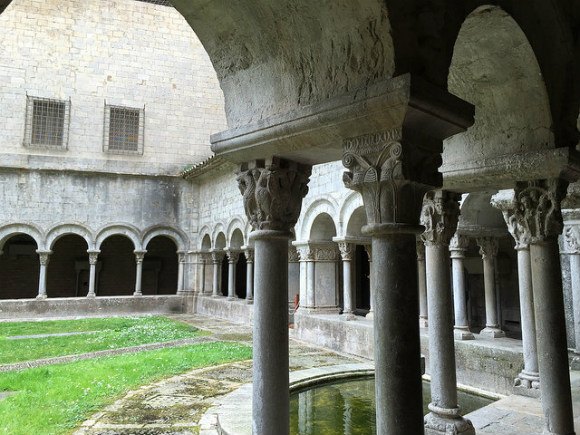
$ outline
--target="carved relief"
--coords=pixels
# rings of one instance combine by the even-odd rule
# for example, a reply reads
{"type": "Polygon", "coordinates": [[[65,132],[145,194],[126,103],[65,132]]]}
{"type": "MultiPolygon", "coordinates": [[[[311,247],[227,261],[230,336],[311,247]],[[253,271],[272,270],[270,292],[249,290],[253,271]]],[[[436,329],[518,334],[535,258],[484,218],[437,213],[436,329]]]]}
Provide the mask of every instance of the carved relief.
{"type": "Polygon", "coordinates": [[[435,190],[426,193],[423,202],[423,207],[421,212],[420,223],[426,228],[421,237],[427,245],[448,245],[450,240],[456,232],[459,214],[459,203],[460,195],[458,194],[441,190],[435,190]]]}
{"type": "Polygon", "coordinates": [[[561,202],[565,195],[568,183],[560,179],[551,179],[528,182],[518,182],[515,191],[515,208],[514,215],[518,222],[520,222],[523,228],[529,235],[531,243],[543,241],[549,239],[557,238],[562,233],[563,225],[561,210],[561,202]]]}
{"type": "Polygon", "coordinates": [[[299,262],[299,255],[297,250],[295,247],[291,246],[288,251],[288,260],[290,263],[294,263],[299,262]]]}
{"type": "Polygon", "coordinates": [[[144,259],[144,255],[145,255],[147,251],[134,251],[136,262],[137,264],[141,264],[142,263],[144,259]]]}
{"type": "Polygon", "coordinates": [[[351,243],[343,242],[339,242],[338,245],[339,250],[343,261],[351,261],[353,258],[353,253],[354,251],[353,246],[351,243]]]}
{"type": "Polygon", "coordinates": [[[50,259],[50,254],[53,252],[49,251],[37,251],[37,252],[39,256],[39,261],[41,266],[48,266],[50,259]]]}
{"type": "Polygon", "coordinates": [[[228,258],[228,262],[234,264],[238,262],[240,254],[240,251],[234,251],[230,250],[226,252],[226,254],[228,258]]]}
{"type": "Polygon", "coordinates": [[[254,261],[254,250],[250,249],[248,249],[244,251],[244,255],[247,263],[253,263],[254,261]]]}
{"type": "Polygon", "coordinates": [[[337,261],[339,257],[339,253],[335,248],[329,247],[318,247],[320,248],[315,248],[315,260],[318,261],[337,261]]]}
{"type": "Polygon", "coordinates": [[[344,140],[343,164],[348,171],[343,174],[343,180],[346,187],[361,193],[364,202],[369,224],[390,223],[401,223],[416,224],[422,197],[426,185],[440,185],[441,179],[437,172],[441,157],[436,153],[428,152],[420,147],[407,145],[407,148],[412,147],[405,156],[401,128],[344,140]]]}
{"type": "Polygon", "coordinates": [[[523,215],[520,213],[516,213],[516,209],[515,198],[497,194],[492,197],[491,205],[501,211],[509,231],[516,243],[515,249],[527,249],[531,240],[531,236],[523,221],[523,215]]]}
{"type": "Polygon", "coordinates": [[[223,260],[225,253],[226,252],[220,251],[212,251],[211,254],[212,262],[215,264],[221,263],[222,259],[223,260]]]}
{"type": "Polygon", "coordinates": [[[368,257],[368,261],[371,262],[372,262],[372,245],[364,245],[364,247],[368,257]]]}
{"type": "Polygon", "coordinates": [[[580,225],[569,225],[564,228],[564,239],[566,252],[570,254],[580,254],[580,225]]]}
{"type": "Polygon", "coordinates": [[[237,176],[238,186],[243,198],[245,211],[253,230],[274,230],[289,231],[295,224],[299,216],[304,196],[308,193],[308,185],[311,167],[280,159],[275,158],[267,165],[262,162],[255,162],[255,167],[250,168],[244,164],[237,176]]]}
{"type": "Polygon", "coordinates": [[[92,265],[96,265],[98,261],[98,256],[100,252],[101,251],[89,251],[89,264],[92,265]]]}
{"type": "Polygon", "coordinates": [[[297,248],[297,250],[299,255],[300,261],[313,261],[314,259],[314,250],[312,249],[308,246],[304,246],[297,248]]]}
{"type": "Polygon", "coordinates": [[[498,250],[498,243],[497,239],[490,237],[482,237],[476,239],[477,243],[480,248],[479,254],[481,255],[483,259],[488,258],[492,258],[497,256],[498,250]]]}
{"type": "Polygon", "coordinates": [[[461,235],[457,233],[455,233],[453,237],[451,239],[449,245],[449,250],[452,251],[465,251],[468,249],[469,245],[469,238],[463,235],[461,235]]]}

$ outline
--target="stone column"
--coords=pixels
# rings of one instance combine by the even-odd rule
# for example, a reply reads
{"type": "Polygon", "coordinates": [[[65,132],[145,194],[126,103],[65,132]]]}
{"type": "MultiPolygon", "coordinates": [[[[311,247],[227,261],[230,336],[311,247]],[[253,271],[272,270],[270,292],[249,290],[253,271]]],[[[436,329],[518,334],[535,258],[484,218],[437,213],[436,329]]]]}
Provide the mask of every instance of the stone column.
{"type": "Polygon", "coordinates": [[[576,364],[580,356],[580,224],[567,224],[564,229],[564,243],[565,251],[568,255],[570,263],[570,276],[572,296],[574,324],[574,328],[575,348],[574,352],[576,355],[574,359],[576,364]]]}
{"type": "Polygon", "coordinates": [[[521,321],[524,368],[518,375],[514,382],[517,391],[522,392],[527,395],[528,390],[539,390],[540,382],[538,363],[534,302],[532,283],[530,253],[529,247],[530,239],[530,234],[515,212],[514,193],[511,189],[510,191],[501,191],[492,197],[491,205],[501,210],[508,229],[515,241],[515,248],[517,252],[518,266],[518,277],[521,321]]]}
{"type": "Polygon", "coordinates": [[[421,328],[428,328],[427,295],[426,271],[425,258],[425,246],[422,239],[418,239],[416,244],[417,250],[417,264],[418,276],[419,298],[419,323],[421,328]]]}
{"type": "Polygon", "coordinates": [[[184,270],[186,259],[186,252],[184,251],[177,251],[178,257],[178,269],[177,290],[177,294],[182,294],[184,290],[184,270]]]}
{"type": "Polygon", "coordinates": [[[498,244],[496,239],[491,237],[481,237],[477,239],[477,243],[480,248],[479,252],[482,257],[483,262],[484,274],[485,301],[486,309],[486,326],[479,334],[489,338],[496,338],[505,337],[505,333],[501,330],[498,318],[495,279],[495,260],[498,250],[498,244]]]}
{"type": "Polygon", "coordinates": [[[308,257],[306,261],[306,297],[304,307],[312,311],[315,307],[315,250],[310,246],[308,246],[308,257]]]}
{"type": "Polygon", "coordinates": [[[273,158],[266,161],[256,161],[242,166],[237,178],[238,184],[244,200],[245,211],[253,230],[250,236],[254,242],[255,256],[255,285],[253,327],[253,367],[252,430],[254,434],[267,435],[289,435],[289,379],[288,286],[288,244],[292,235],[291,230],[299,216],[303,198],[306,194],[311,168],[286,160],[273,158]]]}
{"type": "Polygon", "coordinates": [[[352,281],[353,279],[351,266],[352,268],[353,245],[347,242],[338,242],[338,244],[343,264],[343,315],[346,320],[355,320],[356,318],[353,312],[353,296],[352,281]]]}
{"type": "Polygon", "coordinates": [[[346,139],[343,143],[343,163],[347,170],[342,176],[346,187],[361,193],[368,223],[362,230],[364,234],[372,237],[371,291],[373,309],[376,412],[376,432],[381,435],[424,434],[421,375],[419,326],[419,304],[417,271],[416,236],[424,230],[418,223],[424,191],[429,183],[440,183],[436,165],[438,159],[432,155],[420,162],[431,162],[436,166],[424,166],[416,159],[432,150],[428,147],[420,148],[403,139],[403,129],[396,128],[388,131],[346,139]]]}
{"type": "Polygon", "coordinates": [[[199,293],[203,295],[206,291],[205,287],[206,269],[206,254],[204,253],[199,253],[200,269],[199,277],[198,280],[199,284],[198,289],[199,287],[199,293]]]}
{"type": "Polygon", "coordinates": [[[308,305],[307,301],[309,289],[308,288],[309,280],[308,276],[309,270],[309,263],[314,260],[314,253],[307,244],[297,244],[297,251],[299,255],[300,269],[300,293],[299,297],[300,301],[299,311],[306,311],[308,305]]]}
{"type": "Polygon", "coordinates": [[[101,250],[88,250],[89,258],[89,287],[87,297],[91,298],[96,297],[96,267],[98,260],[98,256],[101,250]]]}
{"type": "Polygon", "coordinates": [[[464,264],[465,254],[469,244],[469,239],[456,233],[451,240],[449,248],[452,262],[453,285],[454,305],[455,320],[454,329],[454,337],[458,340],[470,340],[474,339],[474,335],[470,331],[468,322],[466,293],[465,276],[463,262],[464,264]]]}
{"type": "Polygon", "coordinates": [[[36,251],[39,256],[40,268],[39,275],[39,279],[38,294],[36,299],[47,299],[47,290],[46,286],[47,274],[47,268],[50,260],[51,250],[38,250],[36,251]]]}
{"type": "Polygon", "coordinates": [[[254,274],[254,250],[250,248],[246,247],[244,253],[246,260],[247,273],[246,274],[246,301],[249,305],[253,303],[254,274]]]}
{"type": "Polygon", "coordinates": [[[142,296],[142,268],[144,257],[147,251],[145,250],[136,250],[134,251],[136,262],[136,280],[135,285],[134,296],[142,296]]]}
{"type": "Polygon", "coordinates": [[[213,266],[213,290],[212,297],[219,297],[221,293],[221,267],[224,254],[225,255],[223,251],[219,250],[212,250],[211,254],[213,266]]]}
{"type": "Polygon", "coordinates": [[[426,262],[429,328],[429,354],[431,378],[431,392],[432,400],[429,406],[430,413],[425,418],[425,435],[462,434],[476,435],[472,423],[460,415],[457,398],[452,306],[453,302],[449,269],[449,242],[456,230],[459,213],[460,194],[439,190],[427,192],[424,199],[420,222],[426,227],[422,236],[426,248],[425,252],[426,262]]]}
{"type": "Polygon", "coordinates": [[[227,252],[229,272],[228,270],[228,300],[234,300],[237,298],[236,291],[236,268],[240,253],[237,251],[228,250],[227,252]]]}
{"type": "Polygon", "coordinates": [[[369,279],[369,291],[370,295],[369,312],[364,316],[368,319],[372,320],[374,316],[374,297],[375,287],[374,289],[375,279],[373,275],[372,249],[372,245],[364,245],[365,251],[367,254],[369,265],[370,274],[369,279]]]}
{"type": "Polygon", "coordinates": [[[545,433],[564,435],[574,434],[574,428],[568,358],[562,283],[558,242],[558,236],[562,233],[563,225],[560,205],[566,193],[567,182],[559,179],[517,183],[515,191],[515,218],[530,235],[530,249],[532,284],[537,331],[538,360],[539,364],[541,400],[546,424],[545,433]]]}

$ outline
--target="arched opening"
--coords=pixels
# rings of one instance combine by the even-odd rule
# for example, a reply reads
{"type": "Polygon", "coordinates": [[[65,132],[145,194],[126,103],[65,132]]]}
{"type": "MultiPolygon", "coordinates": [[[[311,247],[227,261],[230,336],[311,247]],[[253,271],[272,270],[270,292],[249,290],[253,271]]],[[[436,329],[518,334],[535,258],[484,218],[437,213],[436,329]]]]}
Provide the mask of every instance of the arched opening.
{"type": "Polygon", "coordinates": [[[314,220],[311,227],[310,234],[310,241],[332,241],[332,238],[336,236],[336,228],[334,222],[332,218],[329,214],[325,213],[320,213],[314,220]]]}
{"type": "Polygon", "coordinates": [[[136,269],[136,261],[134,252],[135,248],[132,241],[128,238],[122,235],[112,235],[105,239],[101,245],[100,250],[99,259],[102,263],[102,267],[99,280],[96,284],[96,292],[97,296],[119,296],[132,295],[135,289],[136,269]]]}
{"type": "Polygon", "coordinates": [[[217,294],[223,296],[227,296],[228,287],[227,287],[229,274],[228,268],[229,269],[228,259],[225,254],[226,240],[225,234],[221,231],[216,238],[215,249],[221,252],[222,257],[220,261],[217,265],[219,270],[217,271],[219,279],[218,284],[217,294]]]}
{"type": "MultiPolygon", "coordinates": [[[[247,262],[245,256],[242,252],[238,257],[236,268],[235,283],[236,295],[238,298],[245,299],[247,292],[246,284],[247,268],[247,262]]],[[[230,249],[241,252],[241,248],[244,244],[244,239],[242,231],[238,228],[233,231],[230,242],[230,249]]]]}
{"type": "MultiPolygon", "coordinates": [[[[363,244],[357,243],[355,248],[353,264],[352,263],[354,280],[354,312],[358,315],[366,315],[370,309],[370,265],[368,255],[363,244]]],[[[347,224],[346,235],[348,239],[365,239],[362,233],[362,227],[367,224],[367,219],[364,207],[360,206],[351,215],[347,224]]]]}
{"type": "Polygon", "coordinates": [[[145,248],[147,252],[144,258],[143,264],[142,281],[142,295],[169,294],[175,294],[177,290],[178,268],[178,262],[177,247],[174,241],[170,238],[166,236],[156,236],[149,242],[145,248]]]}
{"type": "MultiPolygon", "coordinates": [[[[479,187],[492,182],[498,189],[518,175],[512,172],[517,169],[508,165],[515,154],[545,150],[554,147],[551,115],[548,95],[539,65],[526,36],[511,16],[497,6],[482,6],[470,14],[464,22],[456,40],[448,78],[448,87],[450,92],[475,105],[475,123],[466,131],[451,137],[444,142],[442,171],[448,185],[459,182],[465,187],[465,182],[479,187]],[[455,179],[454,169],[469,166],[475,162],[483,170],[485,159],[496,158],[495,164],[506,164],[506,168],[492,178],[484,179],[482,174],[478,179],[455,179]]],[[[526,179],[523,172],[520,178],[526,179]]]]}
{"type": "Polygon", "coordinates": [[[202,239],[201,245],[201,249],[204,263],[204,272],[202,278],[202,288],[204,289],[204,293],[211,293],[213,277],[213,263],[209,253],[211,249],[211,239],[209,234],[205,234],[202,239]]]}
{"type": "MultiPolygon", "coordinates": [[[[80,236],[76,234],[67,234],[57,239],[51,249],[50,261],[47,270],[47,296],[50,298],[69,297],[86,296],[89,289],[89,260],[87,252],[88,247],[86,241],[80,236]]],[[[98,263],[97,265],[97,272],[101,271],[98,263]]]]}
{"type": "Polygon", "coordinates": [[[32,237],[24,234],[17,234],[7,239],[2,248],[2,255],[0,255],[0,299],[22,299],[35,298],[38,294],[39,273],[40,267],[39,258],[36,252],[38,248],[37,244],[32,237]]]}

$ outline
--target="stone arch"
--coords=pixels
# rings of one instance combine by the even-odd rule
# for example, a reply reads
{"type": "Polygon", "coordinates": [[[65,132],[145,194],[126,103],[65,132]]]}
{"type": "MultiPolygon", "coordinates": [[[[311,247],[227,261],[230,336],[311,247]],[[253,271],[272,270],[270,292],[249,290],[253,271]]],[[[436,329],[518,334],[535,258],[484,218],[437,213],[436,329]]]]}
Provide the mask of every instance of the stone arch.
{"type": "Polygon", "coordinates": [[[24,234],[30,236],[36,242],[38,250],[44,249],[45,245],[45,240],[46,238],[43,231],[40,228],[33,224],[23,223],[13,223],[15,224],[10,224],[0,227],[0,251],[7,240],[13,236],[19,234],[24,234]]]}
{"type": "Polygon", "coordinates": [[[224,250],[227,245],[227,240],[224,232],[222,231],[218,231],[215,235],[213,246],[214,249],[220,249],[224,250]]]}
{"type": "Polygon", "coordinates": [[[338,222],[334,221],[337,214],[338,205],[333,199],[321,198],[316,200],[309,205],[300,222],[299,229],[296,233],[300,235],[301,240],[308,240],[310,235],[313,223],[319,214],[325,213],[330,216],[333,221],[335,228],[339,228],[338,222]]]}
{"type": "Polygon", "coordinates": [[[176,246],[178,251],[185,251],[188,249],[189,243],[187,235],[179,229],[164,225],[157,225],[148,228],[143,232],[142,243],[143,248],[145,249],[150,241],[154,238],[158,236],[164,236],[170,238],[174,242],[176,246]]]}
{"type": "MultiPolygon", "coordinates": [[[[244,245],[246,238],[246,234],[244,230],[246,226],[243,221],[240,217],[237,216],[232,219],[228,225],[227,230],[227,238],[228,246],[231,247],[233,242],[234,234],[241,233],[241,238],[242,244],[236,248],[238,248],[244,245]]],[[[237,237],[236,242],[240,241],[239,240],[239,234],[237,237]]]]}
{"type": "Polygon", "coordinates": [[[141,250],[142,248],[140,232],[136,227],[130,224],[122,223],[108,225],[100,230],[97,234],[95,245],[96,249],[100,249],[101,246],[104,240],[111,236],[117,235],[121,235],[126,237],[131,240],[134,246],[135,250],[141,250]]]}
{"type": "Polygon", "coordinates": [[[358,192],[350,192],[343,202],[339,212],[339,221],[340,225],[339,232],[340,236],[347,236],[347,227],[352,215],[358,208],[363,206],[362,197],[358,192]]]}
{"type": "Polygon", "coordinates": [[[245,245],[244,236],[242,230],[239,228],[235,228],[232,233],[230,237],[228,247],[232,249],[241,249],[241,247],[245,245]]]}
{"type": "Polygon", "coordinates": [[[66,235],[70,234],[74,234],[79,236],[83,238],[86,242],[89,250],[94,248],[95,244],[92,230],[80,224],[76,224],[64,224],[58,225],[50,229],[47,234],[46,239],[46,245],[47,249],[52,249],[57,240],[66,235]]]}
{"type": "Polygon", "coordinates": [[[456,166],[492,158],[502,158],[507,155],[554,148],[555,140],[552,131],[552,119],[548,94],[535,53],[524,33],[513,18],[498,6],[483,6],[471,13],[464,22],[458,35],[449,71],[448,85],[449,91],[475,105],[475,124],[465,131],[445,140],[443,155],[444,165],[443,172],[456,166]]]}
{"type": "Polygon", "coordinates": [[[308,240],[319,241],[331,241],[335,237],[337,233],[336,229],[336,225],[331,215],[323,212],[316,216],[311,225],[308,240]]]}
{"type": "Polygon", "coordinates": [[[198,234],[199,234],[199,244],[198,248],[203,251],[209,251],[211,248],[211,242],[212,240],[210,228],[206,225],[201,228],[201,229],[198,234]]]}

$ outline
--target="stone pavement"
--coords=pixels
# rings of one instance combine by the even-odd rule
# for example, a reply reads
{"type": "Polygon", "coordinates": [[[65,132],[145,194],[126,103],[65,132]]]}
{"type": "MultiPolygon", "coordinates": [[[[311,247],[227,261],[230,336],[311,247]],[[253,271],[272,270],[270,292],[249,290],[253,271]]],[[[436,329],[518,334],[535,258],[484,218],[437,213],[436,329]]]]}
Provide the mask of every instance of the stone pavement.
{"type": "MultiPolygon", "coordinates": [[[[87,420],[74,434],[80,435],[163,434],[185,435],[194,434],[206,435],[218,433],[215,429],[216,421],[212,411],[221,407],[223,412],[228,412],[224,404],[231,397],[237,394],[243,402],[241,408],[248,408],[251,394],[247,394],[251,380],[251,360],[194,370],[135,390],[87,420]]],[[[468,415],[474,424],[477,434],[512,435],[541,435],[543,427],[541,404],[538,399],[511,395],[468,415]]],[[[341,365],[359,365],[368,361],[335,353],[290,340],[290,364],[292,373],[315,368],[325,368],[330,371],[341,365]]],[[[251,328],[219,320],[189,315],[178,315],[173,317],[210,332],[215,339],[251,343],[251,328]]],[[[577,431],[580,427],[580,372],[572,372],[572,379],[577,431]]],[[[233,407],[232,415],[220,417],[233,423],[240,414],[233,407]]],[[[242,434],[248,430],[239,430],[242,434]]]]}

